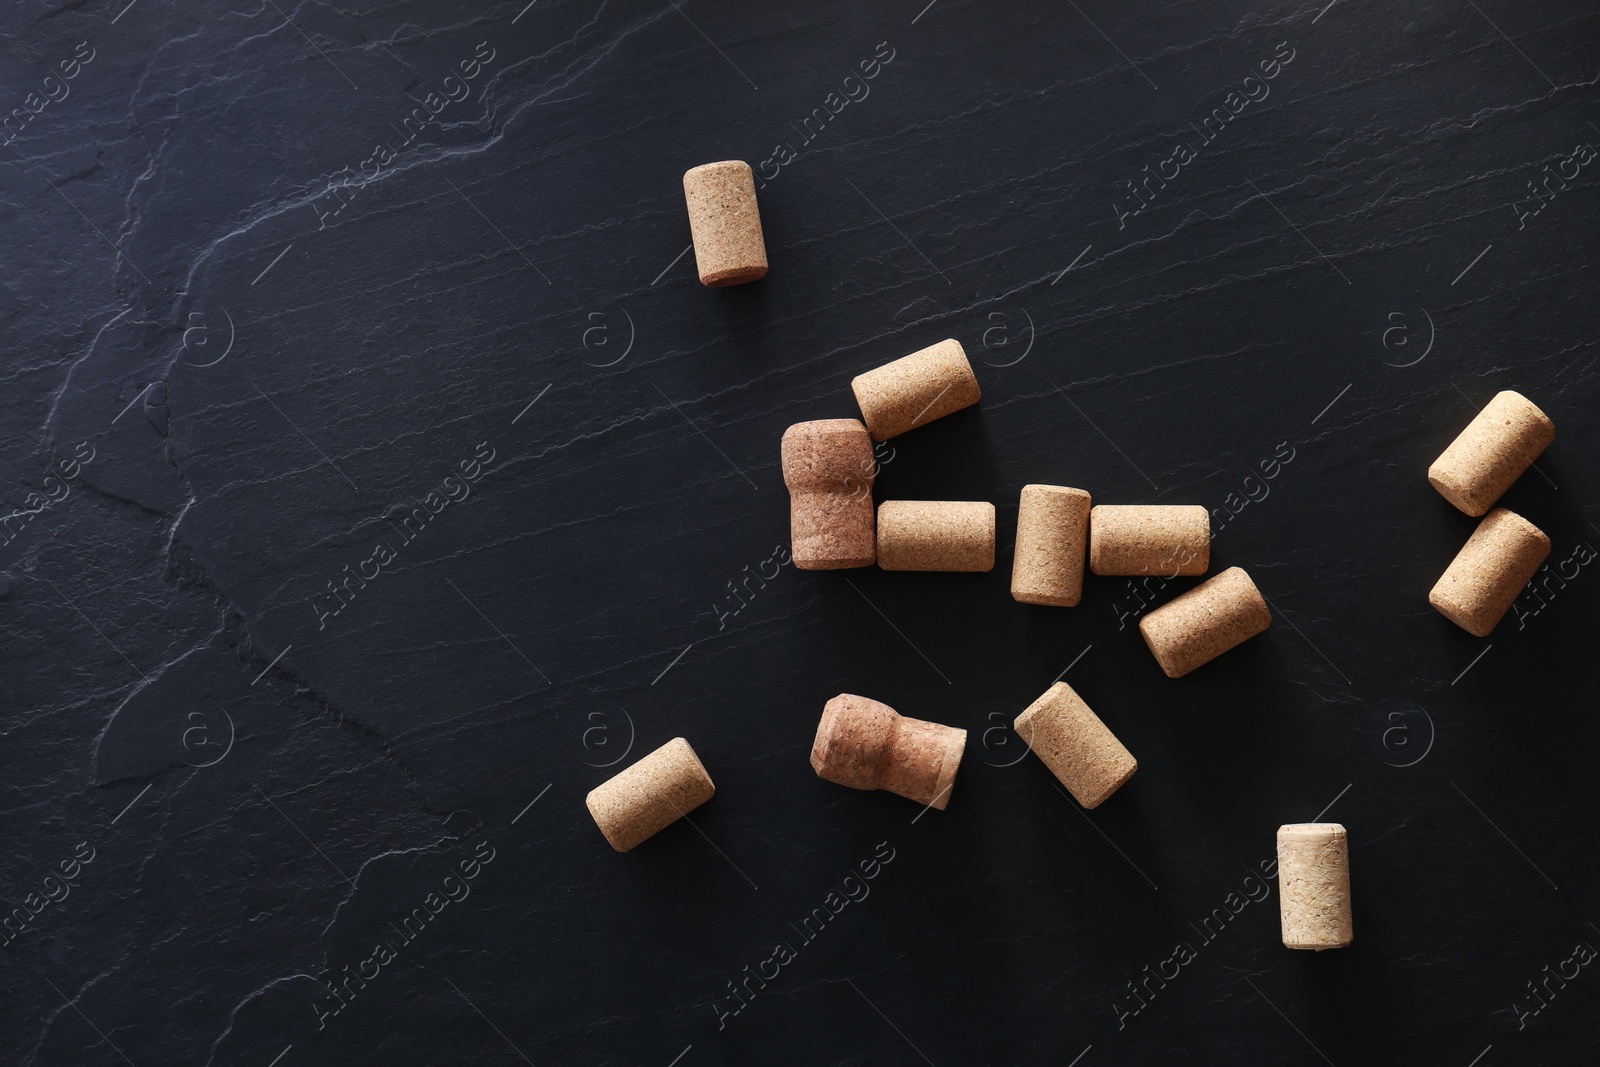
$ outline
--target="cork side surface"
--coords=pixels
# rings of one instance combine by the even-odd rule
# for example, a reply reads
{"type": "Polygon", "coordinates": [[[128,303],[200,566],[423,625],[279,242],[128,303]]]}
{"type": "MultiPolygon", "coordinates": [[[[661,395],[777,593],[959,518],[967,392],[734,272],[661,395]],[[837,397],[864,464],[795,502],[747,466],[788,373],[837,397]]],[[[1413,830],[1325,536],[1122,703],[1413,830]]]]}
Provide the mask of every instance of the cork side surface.
{"type": "Polygon", "coordinates": [[[753,173],[745,161],[729,160],[697,166],[684,173],[683,183],[699,277],[703,284],[711,288],[757,281],[766,275],[768,266],[758,209],[753,173]]]}
{"type": "Polygon", "coordinates": [[[1164,672],[1170,677],[1182,676],[1267,629],[1272,616],[1254,583],[1242,568],[1235,567],[1225,570],[1145,616],[1139,623],[1140,632],[1164,672]]]}
{"type": "Polygon", "coordinates": [[[587,808],[609,843],[619,852],[626,852],[710,799],[715,790],[709,775],[686,739],[679,737],[668,742],[590,792],[586,799],[587,808]]]}
{"type": "Polygon", "coordinates": [[[897,721],[888,759],[884,763],[880,788],[935,809],[944,810],[948,804],[966,741],[966,730],[916,719],[903,717],[897,721]]]}
{"type": "Polygon", "coordinates": [[[1277,832],[1277,848],[1282,939],[1285,946],[1292,949],[1321,950],[1348,946],[1353,941],[1347,833],[1341,824],[1312,823],[1282,825],[1277,832]]]}
{"type": "Polygon", "coordinates": [[[815,773],[825,780],[852,788],[870,790],[880,788],[881,769],[888,757],[899,715],[889,706],[868,698],[846,693],[838,695],[826,702],[813,744],[810,761],[815,773]]]}
{"type": "Polygon", "coordinates": [[[869,566],[876,561],[875,508],[871,493],[875,471],[871,440],[863,423],[853,419],[833,419],[794,424],[784,434],[781,443],[782,471],[791,496],[791,556],[798,570],[827,570],[869,566]]]}
{"type": "Polygon", "coordinates": [[[1550,538],[1524,518],[1504,508],[1496,508],[1483,519],[1429,593],[1429,603],[1442,614],[1476,637],[1486,637],[1492,632],[1551,551],[1550,538]]]}
{"type": "Polygon", "coordinates": [[[1091,500],[1089,492],[1071,487],[1032,484],[1024,486],[1020,495],[1011,589],[1012,597],[1019,602],[1050,606],[1075,607],[1081,599],[1091,500]]]}
{"type": "Polygon", "coordinates": [[[1096,808],[1120,788],[1136,771],[1138,762],[1070,686],[1058,681],[1018,716],[1014,730],[1080,804],[1087,809],[1096,808]]]}
{"type": "Polygon", "coordinates": [[[1554,439],[1554,423],[1531,401],[1513,390],[1498,392],[1428,469],[1428,479],[1438,492],[1460,510],[1475,517],[1483,515],[1554,439]]]}
{"type": "Polygon", "coordinates": [[[993,569],[995,554],[995,507],[989,502],[948,501],[886,501],[879,505],[877,515],[877,563],[884,570],[985,572],[993,569]]]}
{"type": "Polygon", "coordinates": [[[850,383],[871,436],[878,441],[885,440],[977,403],[980,398],[979,386],[963,348],[958,341],[947,339],[855,377],[850,383]]]}
{"type": "Polygon", "coordinates": [[[1089,522],[1089,565],[1094,574],[1102,576],[1144,575],[1197,576],[1205,573],[1209,566],[1210,516],[1206,508],[1199,505],[1096,505],[1091,512],[1089,522]]]}

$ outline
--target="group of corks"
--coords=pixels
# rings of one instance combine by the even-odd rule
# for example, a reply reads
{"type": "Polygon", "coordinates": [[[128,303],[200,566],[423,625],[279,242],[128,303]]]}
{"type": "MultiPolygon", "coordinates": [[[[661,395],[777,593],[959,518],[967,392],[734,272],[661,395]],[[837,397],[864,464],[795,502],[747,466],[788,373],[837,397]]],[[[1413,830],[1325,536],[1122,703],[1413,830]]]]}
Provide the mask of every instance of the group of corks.
{"type": "MultiPolygon", "coordinates": [[[[791,496],[791,555],[800,570],[833,570],[871,566],[893,571],[987,572],[995,563],[995,507],[988,501],[872,501],[873,445],[978,403],[980,388],[960,342],[948,339],[859,375],[850,383],[863,418],[803,422],[788,427],[781,440],[781,468],[791,496]]],[[[1021,490],[1010,593],[1021,603],[1071,608],[1081,600],[1085,563],[1095,576],[1199,576],[1209,570],[1210,514],[1203,506],[1093,505],[1087,490],[1031,483],[1021,490]]],[[[946,808],[965,746],[966,730],[902,716],[885,704],[851,693],[826,702],[809,760],[824,780],[858,789],[890,791],[931,808],[946,808]]],[[[1553,426],[1538,408],[1515,392],[1500,392],[1429,469],[1429,480],[1447,499],[1469,515],[1482,516],[1553,438],[1553,426]]],[[[1166,676],[1181,677],[1268,628],[1272,617],[1265,601],[1244,569],[1232,566],[1144,616],[1138,630],[1166,676]]],[[[1347,833],[1339,823],[1281,825],[1277,835],[1282,941],[1289,948],[1321,950],[1352,942],[1347,833]]],[[[1499,507],[1487,515],[1430,594],[1431,604],[1478,637],[1492,630],[1549,552],[1550,540],[1524,519],[1499,507]]],[[[1082,806],[1094,809],[1116,792],[1138,769],[1134,757],[1071,687],[1059,680],[1015,719],[1015,731],[1082,806]]],[[[687,740],[677,737],[590,792],[587,806],[607,840],[620,852],[631,849],[711,798],[715,786],[687,740]]],[[[715,288],[765,277],[768,267],[751,169],[739,160],[691,168],[683,180],[700,281],[715,288]]]]}

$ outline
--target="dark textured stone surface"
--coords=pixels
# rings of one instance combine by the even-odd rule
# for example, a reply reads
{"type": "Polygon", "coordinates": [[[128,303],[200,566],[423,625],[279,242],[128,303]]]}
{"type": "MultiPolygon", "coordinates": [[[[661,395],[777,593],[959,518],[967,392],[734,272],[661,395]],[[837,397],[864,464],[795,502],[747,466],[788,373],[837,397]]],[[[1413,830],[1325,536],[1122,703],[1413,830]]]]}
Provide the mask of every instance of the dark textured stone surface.
{"type": "Polygon", "coordinates": [[[1591,1063],[1600,980],[1591,964],[1536,1002],[1527,987],[1599,939],[1593,644],[1600,567],[1578,565],[1600,541],[1595,292],[1596,166],[1563,160],[1599,141],[1593,8],[1489,2],[1124,5],[601,3],[16,2],[0,27],[0,111],[50,101],[0,149],[5,388],[0,400],[0,663],[0,900],[17,909],[76,857],[73,886],[0,949],[0,1045],[5,1063],[40,1064],[863,1064],[1474,1063],[1591,1063]],[[792,421],[853,416],[852,375],[948,336],[968,347],[983,403],[880,447],[879,498],[990,499],[1000,508],[1001,560],[989,575],[799,573],[789,564],[778,438],[792,421]],[[1179,682],[1164,678],[1137,636],[1128,581],[1090,578],[1078,609],[1024,608],[1006,592],[1018,489],[1030,481],[1087,487],[1101,503],[1201,503],[1216,510],[1213,569],[1245,565],[1276,611],[1270,631],[1179,682]],[[1430,611],[1425,594],[1473,527],[1426,484],[1426,465],[1498,388],[1520,389],[1554,418],[1556,443],[1503,500],[1552,536],[1551,583],[1482,642],[1430,611]],[[805,759],[825,699],[846,690],[972,733],[948,812],[820,782],[805,759]],[[1247,902],[1278,825],[1325,816],[1350,828],[1356,943],[1335,954],[1281,948],[1275,895],[1247,902]],[[1009,732],[1009,721],[1070,665],[1069,680],[1140,760],[1139,775],[1097,812],[1078,811],[1009,732]],[[676,734],[689,738],[719,788],[713,802],[629,855],[612,853],[582,807],[587,789],[676,734]],[[712,293],[694,280],[680,174],[728,157],[755,165],[772,272],[761,284],[712,293]],[[1292,57],[1211,141],[1196,129],[1262,62],[1292,57]],[[1141,212],[1128,187],[1183,143],[1195,154],[1141,212]],[[382,940],[394,953],[342,1009],[322,985],[362,967],[382,940]],[[779,941],[796,953],[737,1014],[728,984],[765,967],[779,941]],[[1545,164],[1579,174],[1528,217],[1545,164]],[[369,579],[334,616],[327,583],[364,568],[369,579]],[[1195,954],[1164,986],[1150,978],[1184,941],[1195,954]],[[399,923],[430,896],[439,909],[409,941],[399,923]],[[839,912],[809,941],[802,920],[832,903],[839,912]],[[407,116],[457,93],[418,134],[407,116]]]}

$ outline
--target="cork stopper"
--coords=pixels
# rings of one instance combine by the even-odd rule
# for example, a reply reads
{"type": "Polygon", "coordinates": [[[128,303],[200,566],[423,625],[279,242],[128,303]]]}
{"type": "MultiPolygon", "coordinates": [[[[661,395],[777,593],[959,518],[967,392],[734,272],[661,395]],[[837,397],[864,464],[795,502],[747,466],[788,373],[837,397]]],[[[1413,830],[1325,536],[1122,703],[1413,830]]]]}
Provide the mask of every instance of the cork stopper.
{"type": "Polygon", "coordinates": [[[1497,393],[1428,469],[1428,480],[1449,502],[1468,515],[1482,516],[1554,439],[1554,423],[1535,405],[1519,393],[1508,390],[1497,393]]]}
{"type": "Polygon", "coordinates": [[[735,159],[696,166],[684,174],[683,183],[700,282],[709,287],[731,286],[759,280],[767,274],[768,266],[757,203],[753,172],[747,163],[735,159]]]}
{"type": "Polygon", "coordinates": [[[1136,760],[1071,687],[1064,682],[1057,682],[1018,716],[1014,725],[1015,731],[1083,807],[1089,810],[1098,807],[1130,778],[1137,769],[1136,760]]]}
{"type": "Polygon", "coordinates": [[[1139,623],[1140,632],[1164,673],[1173,678],[1182,676],[1267,629],[1272,618],[1267,606],[1251,579],[1242,568],[1232,566],[1145,616],[1139,623]]]}
{"type": "Polygon", "coordinates": [[[1199,505],[1096,505],[1090,514],[1089,567],[1098,576],[1146,575],[1177,576],[1197,576],[1205,573],[1209,566],[1210,516],[1206,508],[1199,505]]]}
{"type": "Polygon", "coordinates": [[[873,444],[863,423],[853,419],[833,419],[798,423],[788,427],[781,440],[782,473],[791,496],[791,555],[797,569],[824,570],[869,566],[876,561],[875,509],[871,494],[874,477],[873,444]]]}
{"type": "Polygon", "coordinates": [[[1090,493],[1080,489],[1051,485],[1029,484],[1021,489],[1011,586],[1011,594],[1017,602],[1053,606],[1076,606],[1081,598],[1091,503],[1090,493]]]}
{"type": "Polygon", "coordinates": [[[1283,825],[1276,831],[1282,939],[1287,948],[1318,951],[1349,946],[1353,939],[1346,827],[1336,823],[1305,823],[1283,825]]]}
{"type": "Polygon", "coordinates": [[[1551,551],[1550,539],[1529,521],[1504,508],[1496,508],[1483,519],[1430,592],[1429,603],[1450,620],[1477,637],[1485,637],[1494,629],[1551,551]]]}
{"type": "Polygon", "coordinates": [[[948,501],[886,501],[879,505],[877,515],[877,563],[884,570],[986,572],[993,569],[995,556],[995,507],[989,502],[948,501]]]}
{"type": "Polygon", "coordinates": [[[710,799],[714,792],[714,785],[689,743],[679,736],[647,755],[590,792],[586,799],[587,808],[609,843],[619,852],[626,852],[710,799]]]}
{"type": "Polygon", "coordinates": [[[901,716],[885,704],[856,695],[840,694],[826,703],[809,760],[817,775],[825,780],[860,790],[886,790],[941,811],[946,808],[966,742],[966,730],[901,716]]]}
{"type": "Polygon", "coordinates": [[[850,383],[871,436],[878,441],[886,440],[978,402],[981,391],[961,343],[948,339],[855,377],[850,383]]]}

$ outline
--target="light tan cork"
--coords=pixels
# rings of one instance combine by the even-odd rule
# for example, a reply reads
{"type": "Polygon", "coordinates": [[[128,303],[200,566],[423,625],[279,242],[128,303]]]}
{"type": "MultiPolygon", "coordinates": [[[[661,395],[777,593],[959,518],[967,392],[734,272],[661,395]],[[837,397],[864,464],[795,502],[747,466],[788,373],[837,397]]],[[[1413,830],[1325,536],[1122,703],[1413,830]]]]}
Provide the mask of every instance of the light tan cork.
{"type": "Polygon", "coordinates": [[[1091,503],[1090,493],[1080,489],[1051,485],[1029,484],[1021,489],[1011,585],[1011,594],[1018,602],[1052,606],[1076,606],[1081,598],[1091,503]]]}
{"type": "Polygon", "coordinates": [[[1519,393],[1508,390],[1498,392],[1428,469],[1428,479],[1441,495],[1466,514],[1481,517],[1554,439],[1554,423],[1535,405],[1519,393]]]}
{"type": "Polygon", "coordinates": [[[817,775],[827,781],[861,790],[886,790],[941,811],[946,808],[966,742],[966,730],[902,716],[885,704],[857,695],[840,694],[826,703],[809,760],[817,775]]]}
{"type": "Polygon", "coordinates": [[[1139,623],[1140,632],[1164,673],[1176,679],[1267,629],[1272,618],[1267,605],[1251,579],[1242,568],[1232,566],[1145,616],[1139,623]]]}
{"type": "Polygon", "coordinates": [[[977,403],[981,397],[978,383],[961,344],[954,339],[947,339],[855,377],[850,384],[874,440],[883,441],[977,403]]]}
{"type": "Polygon", "coordinates": [[[708,287],[722,287],[757,281],[766,275],[768,266],[751,167],[743,161],[731,160],[700,165],[684,172],[683,183],[700,281],[708,287]]]}
{"type": "Polygon", "coordinates": [[[1204,574],[1209,566],[1210,523],[1208,509],[1199,505],[1097,505],[1092,509],[1089,522],[1089,566],[1094,574],[1102,576],[1140,575],[1193,576],[1204,574]]]}
{"type": "Polygon", "coordinates": [[[1430,592],[1429,603],[1449,619],[1478,638],[1489,635],[1551,551],[1550,539],[1529,521],[1504,508],[1496,508],[1483,519],[1430,592]]]}
{"type": "Polygon", "coordinates": [[[1285,824],[1277,830],[1277,851],[1282,939],[1287,948],[1319,951],[1351,945],[1353,938],[1346,827],[1336,823],[1285,824]]]}
{"type": "Polygon", "coordinates": [[[1098,807],[1128,780],[1137,769],[1136,760],[1071,687],[1064,682],[1057,682],[1018,716],[1014,725],[1015,731],[1083,807],[1089,810],[1098,807]]]}
{"type": "Polygon", "coordinates": [[[877,512],[877,563],[884,570],[986,572],[993,569],[995,556],[995,507],[989,502],[948,501],[883,501],[877,512]]]}
{"type": "Polygon", "coordinates": [[[619,852],[628,851],[710,799],[714,792],[714,785],[689,743],[678,736],[594,789],[587,795],[586,804],[592,816],[609,843],[619,852]]]}
{"type": "Polygon", "coordinates": [[[791,555],[797,569],[826,570],[869,566],[876,561],[875,509],[871,493],[874,476],[873,444],[863,424],[855,419],[833,419],[797,423],[786,429],[781,442],[781,462],[784,479],[791,496],[791,555]]]}

